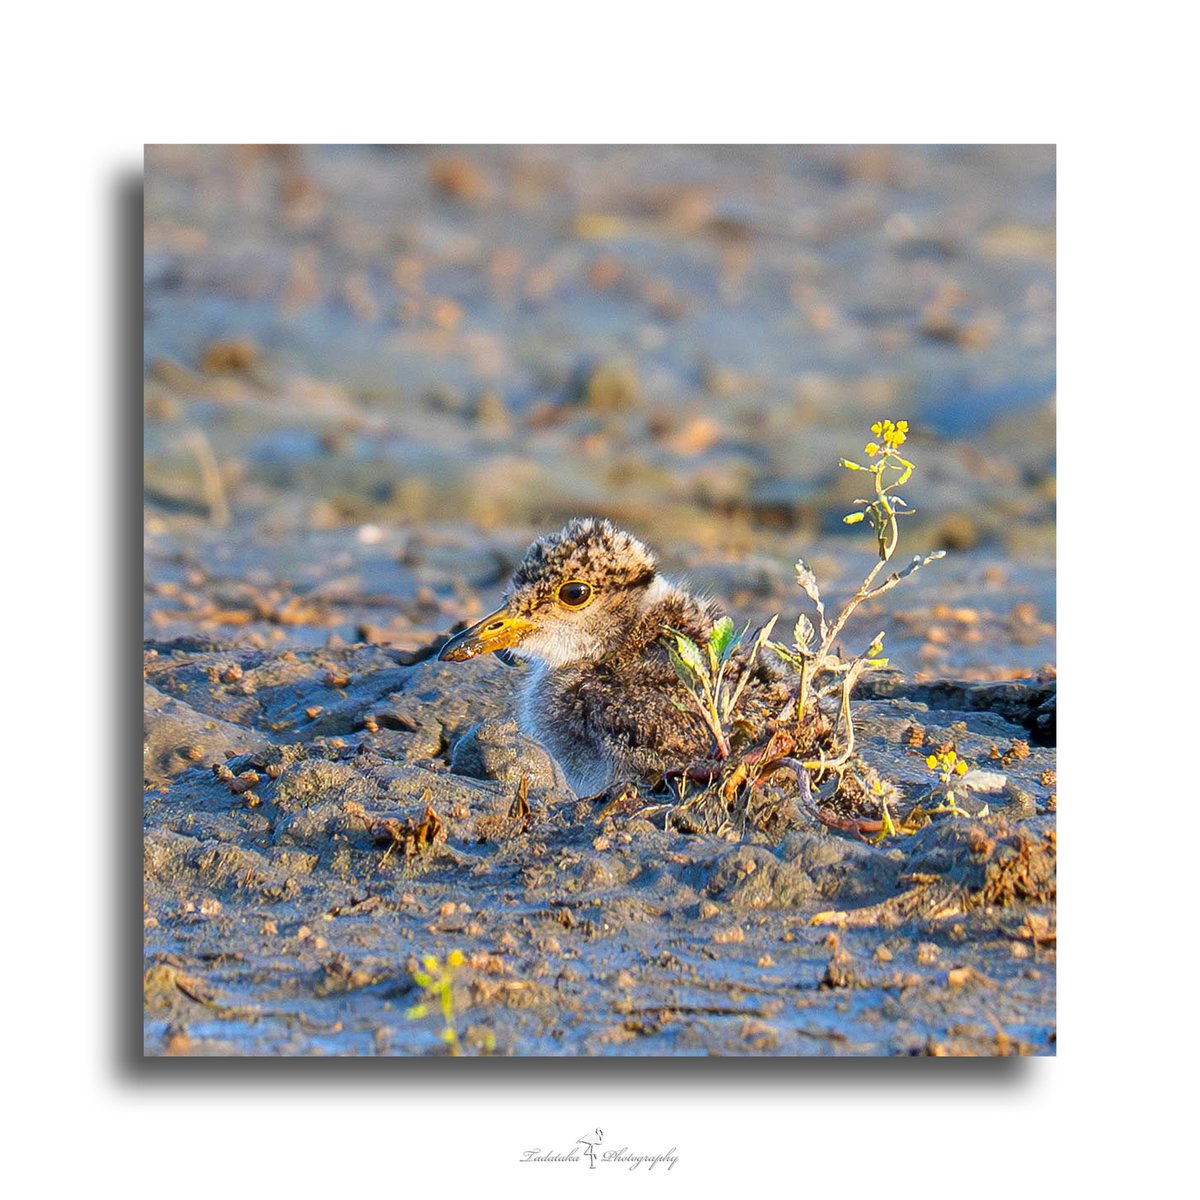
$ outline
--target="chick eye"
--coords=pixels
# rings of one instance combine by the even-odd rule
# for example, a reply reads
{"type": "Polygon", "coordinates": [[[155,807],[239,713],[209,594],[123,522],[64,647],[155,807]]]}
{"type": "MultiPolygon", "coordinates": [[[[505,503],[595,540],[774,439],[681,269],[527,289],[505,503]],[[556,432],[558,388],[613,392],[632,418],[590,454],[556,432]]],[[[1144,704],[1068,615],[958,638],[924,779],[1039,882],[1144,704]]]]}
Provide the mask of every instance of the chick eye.
{"type": "Polygon", "coordinates": [[[592,597],[592,589],[590,585],[581,581],[569,581],[560,586],[557,593],[557,597],[560,603],[570,608],[579,608],[586,604],[592,597]]]}

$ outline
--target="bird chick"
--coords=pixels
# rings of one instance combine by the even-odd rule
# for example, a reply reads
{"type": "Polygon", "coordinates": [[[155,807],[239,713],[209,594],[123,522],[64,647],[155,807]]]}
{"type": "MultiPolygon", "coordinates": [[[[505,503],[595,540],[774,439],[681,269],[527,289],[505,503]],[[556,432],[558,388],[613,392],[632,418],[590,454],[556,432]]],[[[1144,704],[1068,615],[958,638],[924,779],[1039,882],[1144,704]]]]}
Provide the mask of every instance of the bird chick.
{"type": "MultiPolygon", "coordinates": [[[[561,532],[536,539],[515,572],[503,606],[446,642],[438,655],[442,661],[464,661],[486,652],[506,652],[531,663],[518,698],[518,723],[557,758],[577,795],[596,794],[619,780],[651,778],[713,758],[712,736],[689,706],[688,695],[668,657],[663,637],[669,627],[703,645],[723,612],[715,603],[694,597],[659,574],[653,554],[642,542],[603,519],[573,519],[561,532]]],[[[779,704],[778,674],[760,660],[744,693],[744,710],[764,720],[771,703],[779,704]]],[[[728,675],[734,682],[746,668],[746,659],[737,652],[728,675]]]]}

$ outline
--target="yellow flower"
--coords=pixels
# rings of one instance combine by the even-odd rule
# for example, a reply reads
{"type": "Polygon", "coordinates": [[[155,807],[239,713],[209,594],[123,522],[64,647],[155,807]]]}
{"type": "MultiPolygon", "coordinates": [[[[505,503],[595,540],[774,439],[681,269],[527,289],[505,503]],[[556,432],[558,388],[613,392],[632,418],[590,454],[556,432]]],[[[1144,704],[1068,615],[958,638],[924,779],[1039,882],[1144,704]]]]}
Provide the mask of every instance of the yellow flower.
{"type": "Polygon", "coordinates": [[[873,457],[879,453],[880,447],[876,442],[866,444],[865,451],[869,456],[873,457]]]}
{"type": "Polygon", "coordinates": [[[881,422],[876,422],[870,427],[870,431],[877,436],[881,435],[883,431],[883,426],[881,422]]]}
{"type": "Polygon", "coordinates": [[[939,762],[936,755],[930,754],[926,759],[927,767],[931,770],[935,770],[939,762]]]}
{"type": "Polygon", "coordinates": [[[439,963],[437,958],[431,955],[423,957],[423,965],[427,971],[436,972],[439,968],[439,963]]]}
{"type": "Polygon", "coordinates": [[[464,961],[464,956],[460,950],[456,949],[451,951],[447,958],[447,964],[452,967],[457,967],[463,965],[464,961]]]}
{"type": "Polygon", "coordinates": [[[907,433],[909,426],[908,422],[905,419],[896,423],[896,429],[901,433],[907,433]]]}
{"type": "Polygon", "coordinates": [[[955,770],[958,775],[966,774],[969,768],[968,763],[964,760],[960,760],[956,765],[955,770]]]}

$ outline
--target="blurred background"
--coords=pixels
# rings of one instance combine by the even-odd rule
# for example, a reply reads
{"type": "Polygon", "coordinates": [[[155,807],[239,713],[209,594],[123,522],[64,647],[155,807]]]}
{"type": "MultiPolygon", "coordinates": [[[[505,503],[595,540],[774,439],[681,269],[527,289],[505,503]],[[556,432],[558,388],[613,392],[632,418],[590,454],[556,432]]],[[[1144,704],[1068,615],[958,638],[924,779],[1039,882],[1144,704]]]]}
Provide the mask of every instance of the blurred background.
{"type": "Polygon", "coordinates": [[[858,614],[846,642],[887,629],[893,664],[917,676],[986,679],[1054,671],[1055,434],[1055,154],[1048,146],[623,147],[147,146],[145,169],[145,636],[295,646],[370,640],[412,650],[494,606],[529,539],[576,515],[606,515],[652,544],[668,572],[717,597],[744,618],[800,611],[791,568],[798,555],[811,562],[832,604],[853,589],[871,563],[870,536],[840,523],[861,486],[836,460],[860,455],[873,420],[907,418],[916,473],[905,493],[918,511],[903,527],[898,561],[940,548],[949,556],[858,614]]]}

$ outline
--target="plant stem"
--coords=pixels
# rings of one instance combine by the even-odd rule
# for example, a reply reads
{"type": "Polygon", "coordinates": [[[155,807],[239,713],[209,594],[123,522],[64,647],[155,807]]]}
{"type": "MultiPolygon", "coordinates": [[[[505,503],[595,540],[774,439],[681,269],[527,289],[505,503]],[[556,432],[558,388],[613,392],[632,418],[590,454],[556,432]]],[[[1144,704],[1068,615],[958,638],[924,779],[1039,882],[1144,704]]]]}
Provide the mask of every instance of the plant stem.
{"type": "Polygon", "coordinates": [[[812,660],[805,658],[801,664],[799,693],[797,705],[796,723],[798,732],[803,721],[808,701],[809,673],[812,660]]]}
{"type": "Polygon", "coordinates": [[[848,601],[827,633],[821,645],[817,658],[823,661],[828,655],[830,650],[848,619],[862,601],[872,594],[871,586],[879,572],[886,564],[886,560],[880,559],[875,564],[855,593],[848,601]]]}

